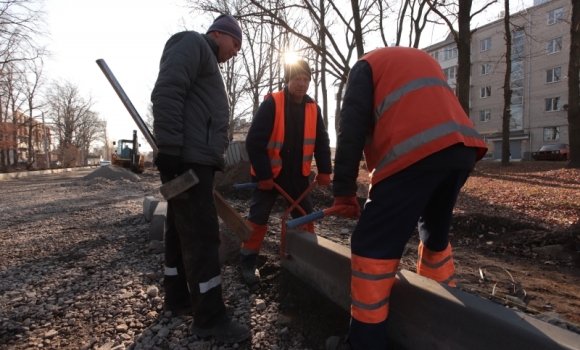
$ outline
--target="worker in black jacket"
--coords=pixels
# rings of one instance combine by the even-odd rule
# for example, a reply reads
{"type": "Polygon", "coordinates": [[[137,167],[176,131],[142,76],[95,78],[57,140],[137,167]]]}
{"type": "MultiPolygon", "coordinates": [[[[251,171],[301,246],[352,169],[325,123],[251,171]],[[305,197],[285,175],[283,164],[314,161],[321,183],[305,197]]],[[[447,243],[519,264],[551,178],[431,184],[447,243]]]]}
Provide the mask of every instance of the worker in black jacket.
{"type": "Polygon", "coordinates": [[[237,55],[242,43],[242,32],[237,21],[231,15],[220,15],[213,23],[205,34],[189,31],[177,33],[167,41],[161,58],[159,74],[151,97],[154,120],[154,130],[159,151],[155,161],[164,184],[189,169],[193,170],[199,178],[199,183],[168,201],[167,216],[167,230],[165,236],[165,275],[163,283],[165,290],[164,310],[179,315],[193,312],[194,318],[190,333],[201,337],[212,336],[218,341],[236,343],[246,339],[250,333],[248,327],[231,320],[227,314],[222,295],[220,268],[218,249],[220,245],[218,216],[214,203],[213,188],[214,172],[225,168],[225,152],[228,145],[229,103],[219,65],[237,55]]]}
{"type": "MultiPolygon", "coordinates": [[[[258,187],[253,190],[248,222],[253,229],[250,239],[241,246],[241,263],[243,276],[247,283],[257,283],[260,277],[257,267],[257,257],[268,228],[269,215],[279,193],[272,187],[275,182],[292,198],[296,199],[308,188],[311,163],[314,157],[318,170],[317,180],[320,185],[329,185],[332,169],[330,155],[329,138],[321,114],[320,108],[312,98],[306,94],[311,78],[311,69],[305,61],[300,60],[285,67],[285,82],[287,86],[283,90],[267,95],[253,118],[246,140],[246,147],[251,165],[252,182],[258,182],[258,187]]],[[[313,212],[313,204],[309,194],[299,204],[307,214],[313,212]]],[[[312,222],[303,228],[314,233],[314,226],[312,222]]],[[[302,216],[296,208],[291,214],[293,218],[302,216]]]]}

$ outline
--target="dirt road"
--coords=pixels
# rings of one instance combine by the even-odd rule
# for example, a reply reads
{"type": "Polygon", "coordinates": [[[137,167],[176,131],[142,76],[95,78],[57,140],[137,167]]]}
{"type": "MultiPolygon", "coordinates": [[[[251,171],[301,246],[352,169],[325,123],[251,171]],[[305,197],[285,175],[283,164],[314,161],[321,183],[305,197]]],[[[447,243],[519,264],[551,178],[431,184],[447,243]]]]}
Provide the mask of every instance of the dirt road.
{"type": "MultiPolygon", "coordinates": [[[[271,217],[269,233],[265,240],[259,268],[263,277],[261,284],[251,288],[242,283],[238,263],[239,241],[223,224],[219,227],[226,233],[230,259],[222,268],[224,294],[229,314],[252,329],[252,339],[239,344],[226,345],[194,337],[188,333],[191,317],[176,318],[162,312],[163,246],[148,242],[148,224],[142,216],[143,196],[157,195],[158,178],[156,173],[146,172],[135,181],[117,178],[90,177],[93,169],[81,171],[0,182],[0,349],[46,348],[55,349],[320,349],[327,336],[344,333],[348,326],[348,314],[316,293],[281,269],[278,255],[281,205],[271,217]]],[[[580,233],[577,229],[578,201],[559,205],[540,202],[533,205],[548,207],[538,217],[529,213],[535,211],[516,201],[508,206],[509,195],[484,197],[479,193],[501,185],[492,181],[511,181],[511,188],[525,179],[532,179],[546,198],[563,197],[550,194],[562,187],[549,181],[559,169],[530,173],[494,173],[492,169],[479,169],[469,181],[458,203],[452,238],[459,287],[504,304],[508,294],[523,301],[522,305],[509,304],[573,330],[580,321],[580,274],[575,254],[580,247],[580,233]],[[551,253],[536,249],[559,245],[564,248],[551,253]],[[481,278],[478,268],[493,265],[484,269],[485,279],[481,278]]],[[[216,185],[242,215],[247,214],[249,193],[229,191],[231,184],[245,182],[247,175],[246,169],[233,169],[230,173],[217,177],[216,185]]],[[[348,246],[354,221],[331,217],[316,223],[317,234],[348,246]]],[[[313,195],[317,208],[325,208],[333,202],[330,189],[317,188],[313,195]]],[[[412,271],[415,267],[417,238],[409,243],[401,266],[412,271]]],[[[565,184],[566,195],[580,197],[580,182],[576,172],[565,184]]],[[[361,201],[366,185],[361,183],[361,201]]],[[[533,196],[534,191],[520,195],[533,196]]]]}

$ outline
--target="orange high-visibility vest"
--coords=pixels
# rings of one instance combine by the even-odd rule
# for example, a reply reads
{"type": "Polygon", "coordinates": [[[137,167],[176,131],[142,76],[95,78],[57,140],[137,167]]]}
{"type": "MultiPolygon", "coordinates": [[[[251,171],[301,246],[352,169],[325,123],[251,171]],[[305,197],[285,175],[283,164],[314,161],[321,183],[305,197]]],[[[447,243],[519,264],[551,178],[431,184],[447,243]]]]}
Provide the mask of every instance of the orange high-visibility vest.
{"type": "Polygon", "coordinates": [[[374,121],[364,149],[365,158],[370,174],[372,185],[432,154],[458,143],[462,143],[466,146],[477,148],[477,160],[481,159],[487,151],[487,146],[482,137],[477,132],[448,84],[440,66],[429,54],[421,50],[401,47],[388,47],[375,50],[360,58],[370,64],[373,74],[374,98],[374,121]]]}
{"type": "MultiPolygon", "coordinates": [[[[284,100],[284,90],[267,95],[265,99],[272,95],[275,102],[275,118],[273,130],[267,146],[267,151],[269,156],[271,168],[273,173],[273,179],[278,176],[282,167],[282,160],[280,154],[284,141],[284,114],[285,109],[284,100]]],[[[315,102],[305,103],[305,112],[304,135],[303,147],[302,168],[302,173],[305,177],[310,175],[312,161],[315,147],[317,122],[317,108],[315,102]]],[[[251,166],[251,175],[256,176],[254,169],[251,166]]]]}

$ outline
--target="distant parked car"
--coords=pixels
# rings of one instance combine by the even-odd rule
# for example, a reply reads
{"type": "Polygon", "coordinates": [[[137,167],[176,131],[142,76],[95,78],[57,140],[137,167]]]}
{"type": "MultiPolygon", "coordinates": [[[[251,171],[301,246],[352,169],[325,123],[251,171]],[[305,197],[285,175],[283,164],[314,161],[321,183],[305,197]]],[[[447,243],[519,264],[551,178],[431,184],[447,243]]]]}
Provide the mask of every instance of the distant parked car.
{"type": "Polygon", "coordinates": [[[111,165],[111,161],[101,161],[100,166],[102,167],[111,165]]]}
{"type": "Polygon", "coordinates": [[[537,161],[544,160],[568,160],[570,151],[568,144],[553,144],[551,145],[545,145],[540,148],[538,152],[532,152],[532,158],[537,161]]]}

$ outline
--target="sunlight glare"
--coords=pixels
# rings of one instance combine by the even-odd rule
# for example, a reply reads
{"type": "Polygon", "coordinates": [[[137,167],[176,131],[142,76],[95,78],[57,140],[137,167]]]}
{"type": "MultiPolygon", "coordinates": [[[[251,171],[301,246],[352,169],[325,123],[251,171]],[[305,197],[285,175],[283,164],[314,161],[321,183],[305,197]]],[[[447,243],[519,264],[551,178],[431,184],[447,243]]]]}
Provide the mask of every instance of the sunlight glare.
{"type": "Polygon", "coordinates": [[[298,56],[296,52],[291,50],[289,51],[284,52],[283,56],[284,58],[284,64],[291,64],[295,63],[298,59],[298,56]]]}

